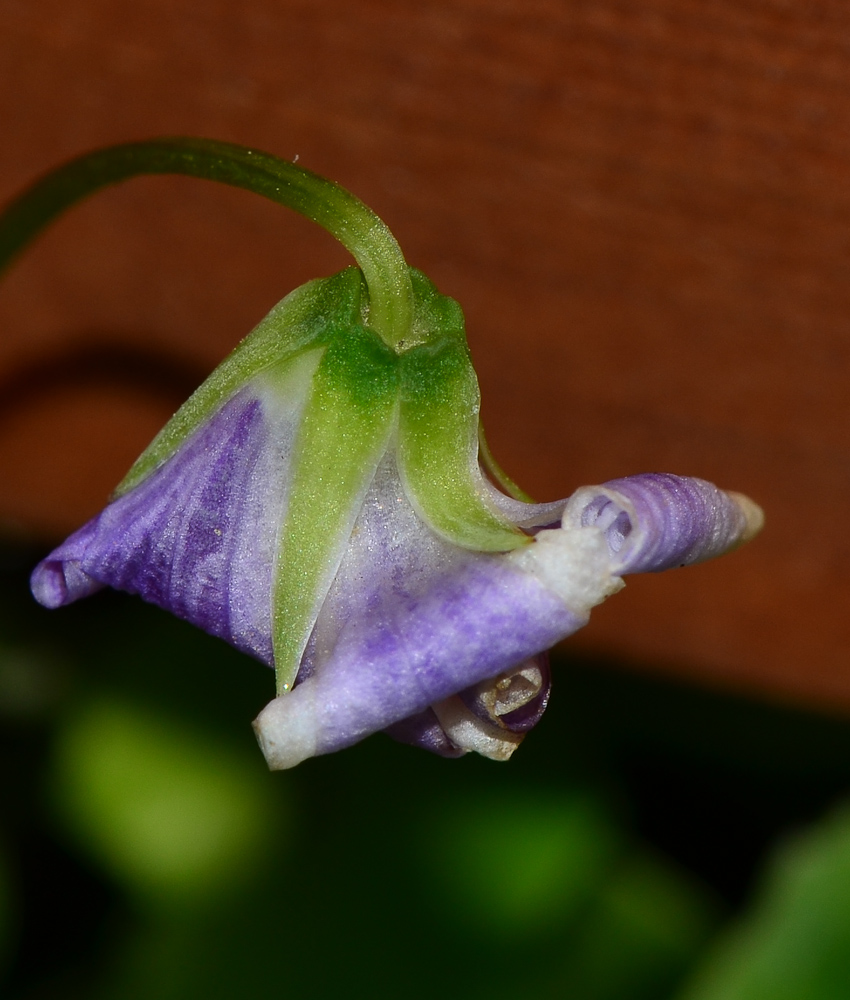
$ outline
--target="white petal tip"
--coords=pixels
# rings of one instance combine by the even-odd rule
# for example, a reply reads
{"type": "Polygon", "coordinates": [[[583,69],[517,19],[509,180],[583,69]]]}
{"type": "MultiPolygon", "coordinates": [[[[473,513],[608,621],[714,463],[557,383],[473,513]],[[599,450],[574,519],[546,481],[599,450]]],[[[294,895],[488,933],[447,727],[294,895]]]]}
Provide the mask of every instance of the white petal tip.
{"type": "Polygon", "coordinates": [[[295,692],[275,699],[266,706],[253,723],[253,728],[258,742],[270,770],[282,770],[291,768],[316,754],[317,742],[314,716],[304,697],[299,698],[295,692]]]}
{"type": "Polygon", "coordinates": [[[744,515],[745,523],[744,530],[740,538],[740,544],[744,544],[754,538],[763,528],[765,521],[765,516],[761,507],[744,494],[729,492],[729,496],[736,504],[744,515]]]}

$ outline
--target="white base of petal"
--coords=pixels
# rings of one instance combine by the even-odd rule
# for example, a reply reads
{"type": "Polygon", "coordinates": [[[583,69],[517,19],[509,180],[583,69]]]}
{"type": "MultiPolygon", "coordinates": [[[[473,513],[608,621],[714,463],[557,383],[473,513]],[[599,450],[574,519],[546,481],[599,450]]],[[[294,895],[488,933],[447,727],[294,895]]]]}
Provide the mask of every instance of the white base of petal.
{"type": "Polygon", "coordinates": [[[293,767],[316,754],[318,741],[317,736],[316,715],[312,703],[310,685],[305,684],[289,694],[276,698],[265,707],[253,724],[256,737],[270,770],[281,770],[293,767]]]}
{"type": "Polygon", "coordinates": [[[509,554],[508,558],[524,570],[531,573],[560,597],[566,606],[576,613],[586,613],[625,585],[618,576],[612,575],[610,567],[611,560],[607,540],[603,531],[594,527],[577,528],[567,525],[560,529],[543,530],[536,535],[534,543],[509,554]]]}

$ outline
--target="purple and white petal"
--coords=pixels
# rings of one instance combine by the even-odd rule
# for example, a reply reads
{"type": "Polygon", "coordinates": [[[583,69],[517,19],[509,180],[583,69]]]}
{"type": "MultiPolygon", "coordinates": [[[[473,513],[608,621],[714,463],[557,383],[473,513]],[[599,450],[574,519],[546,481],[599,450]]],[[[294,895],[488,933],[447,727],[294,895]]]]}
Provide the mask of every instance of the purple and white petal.
{"type": "Polygon", "coordinates": [[[106,585],[138,595],[271,665],[271,595],[277,540],[286,507],[292,447],[317,357],[306,356],[292,366],[285,392],[269,388],[260,376],[230,399],[162,466],[130,492],[109,504],[99,515],[63,543],[35,568],[31,582],[35,597],[49,608],[70,603],[106,585]]]}
{"type": "Polygon", "coordinates": [[[653,473],[612,480],[600,486],[580,488],[568,501],[563,520],[564,526],[581,527],[597,526],[605,532],[611,553],[613,573],[655,572],[704,561],[732,550],[750,539],[761,530],[764,519],[761,509],[747,497],[736,493],[728,493],[703,480],[667,474],[653,473]]]}
{"type": "Polygon", "coordinates": [[[292,692],[269,703],[254,725],[271,768],[289,767],[310,756],[337,750],[440,703],[473,685],[507,675],[586,623],[590,609],[623,584],[611,574],[604,533],[596,529],[542,530],[528,546],[507,555],[465,551],[442,540],[420,520],[404,493],[390,454],[377,473],[336,578],[318,620],[300,679],[292,692]]]}
{"type": "MultiPolygon", "coordinates": [[[[761,528],[761,511],[747,498],[723,492],[701,480],[658,474],[631,477],[580,490],[568,500],[534,506],[493,493],[492,502],[531,536],[528,545],[504,554],[464,550],[443,539],[421,519],[405,494],[390,447],[369,488],[333,584],[319,612],[292,692],[271,701],[254,724],[270,768],[288,768],[308,757],[341,749],[379,730],[448,757],[473,750],[495,759],[507,759],[547,706],[550,682],[546,649],[586,624],[591,608],[622,587],[622,573],[659,570],[712,557],[741,544],[761,528]]],[[[45,605],[56,608],[107,585],[138,594],[273,666],[271,606],[279,530],[285,518],[293,446],[317,357],[306,356],[294,366],[287,391],[259,375],[217,411],[168,462],[73,535],[36,568],[32,592],[45,605]]]]}

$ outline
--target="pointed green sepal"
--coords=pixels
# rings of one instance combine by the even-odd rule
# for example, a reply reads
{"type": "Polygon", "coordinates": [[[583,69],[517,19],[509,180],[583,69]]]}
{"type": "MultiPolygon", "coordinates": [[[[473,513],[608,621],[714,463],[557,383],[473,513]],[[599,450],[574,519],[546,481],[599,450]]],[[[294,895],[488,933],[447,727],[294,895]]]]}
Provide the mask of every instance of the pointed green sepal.
{"type": "Polygon", "coordinates": [[[137,460],[115,491],[115,496],[122,495],[135,487],[166,461],[195,430],[252,378],[308,349],[320,347],[338,330],[359,322],[362,292],[362,277],[358,268],[350,267],[332,277],[309,282],[290,293],[260,322],[180,408],[137,460]]]}
{"type": "Polygon", "coordinates": [[[282,694],[291,689],[319,610],[332,583],[369,486],[395,432],[399,382],[398,356],[370,331],[361,326],[352,326],[331,341],[317,370],[296,445],[294,471],[287,513],[281,531],[272,612],[272,629],[278,693],[282,694]]]}
{"type": "Polygon", "coordinates": [[[440,294],[420,272],[411,271],[415,299],[413,332],[419,343],[401,355],[401,398],[398,455],[400,473],[408,495],[421,517],[440,535],[461,547],[484,551],[509,551],[530,540],[492,506],[478,462],[478,438],[480,393],[465,338],[462,312],[455,301],[440,294]]]}

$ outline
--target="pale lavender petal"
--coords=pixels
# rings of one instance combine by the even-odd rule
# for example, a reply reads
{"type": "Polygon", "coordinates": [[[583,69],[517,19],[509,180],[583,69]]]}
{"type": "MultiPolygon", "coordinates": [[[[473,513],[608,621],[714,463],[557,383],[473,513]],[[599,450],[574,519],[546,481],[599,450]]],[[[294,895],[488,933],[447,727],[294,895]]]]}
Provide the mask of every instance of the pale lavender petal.
{"type": "Polygon", "coordinates": [[[401,606],[368,622],[353,622],[341,631],[330,660],[289,694],[272,702],[258,718],[258,731],[271,767],[290,766],[307,757],[342,748],[442,700],[473,684],[502,672],[540,652],[586,623],[587,615],[570,610],[557,595],[534,576],[497,557],[492,561],[477,562],[440,581],[424,599],[401,606]]]}
{"type": "Polygon", "coordinates": [[[560,524],[568,499],[564,499],[545,503],[529,503],[518,500],[503,493],[485,477],[484,482],[488,492],[488,499],[498,510],[518,527],[530,534],[536,534],[540,529],[556,527],[560,524]]]}
{"type": "Polygon", "coordinates": [[[702,561],[734,549],[759,531],[764,520],[761,511],[753,502],[739,494],[725,492],[701,479],[656,473],[638,475],[610,481],[598,487],[583,487],[570,498],[564,516],[564,525],[600,527],[606,534],[612,559],[612,570],[617,573],[655,572],[702,561]]]}
{"type": "MultiPolygon", "coordinates": [[[[587,613],[571,611],[542,581],[501,559],[470,563],[437,582],[424,599],[401,603],[366,622],[352,621],[341,632],[332,656],[309,682],[346,693],[347,726],[353,731],[381,728],[473,684],[496,675],[542,651],[586,623],[587,613]]],[[[335,705],[327,705],[330,715],[336,711],[335,705]]]]}
{"type": "MultiPolygon", "coordinates": [[[[257,720],[258,733],[271,767],[289,766],[313,754],[331,752],[416,714],[469,687],[514,669],[586,623],[590,604],[574,606],[534,571],[534,562],[523,555],[516,557],[463,551],[439,538],[420,521],[403,492],[391,456],[381,465],[357,523],[350,545],[318,620],[299,685],[290,693],[272,702],[257,720]]],[[[591,532],[605,570],[593,574],[607,578],[607,552],[599,534],[591,532]]],[[[527,547],[548,551],[552,546],[534,542],[527,547]]],[[[560,529],[546,534],[566,536],[560,529]]]]}

